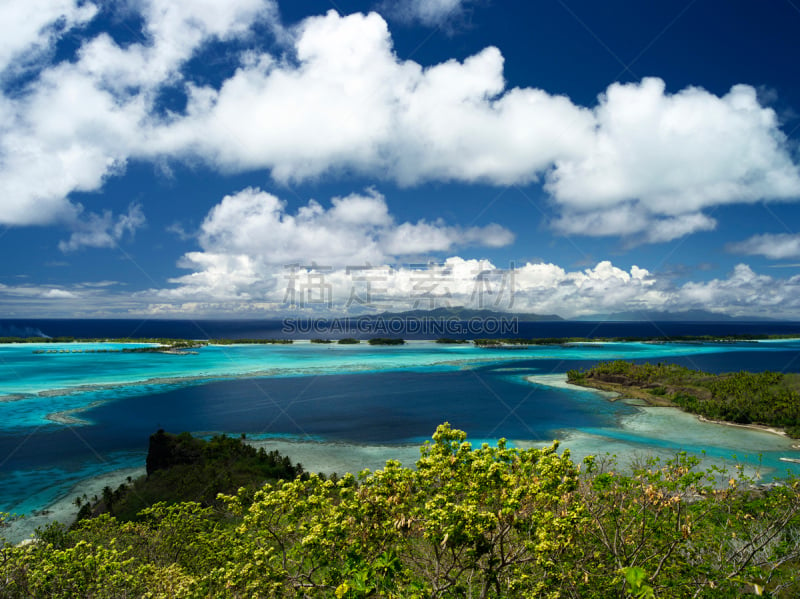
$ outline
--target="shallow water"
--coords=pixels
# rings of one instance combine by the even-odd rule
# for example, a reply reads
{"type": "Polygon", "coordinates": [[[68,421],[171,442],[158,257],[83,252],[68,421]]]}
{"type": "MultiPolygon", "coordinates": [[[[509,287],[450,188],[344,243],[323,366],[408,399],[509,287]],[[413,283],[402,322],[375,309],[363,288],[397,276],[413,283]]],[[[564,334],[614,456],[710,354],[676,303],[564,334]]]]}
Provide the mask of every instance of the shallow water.
{"type": "MultiPolygon", "coordinates": [[[[418,455],[418,447],[443,420],[466,431],[473,443],[505,437],[519,445],[541,445],[559,437],[576,457],[608,451],[625,456],[654,452],[666,458],[678,451],[705,452],[709,463],[732,464],[734,454],[767,477],[800,469],[777,458],[796,454],[789,441],[776,435],[704,423],[677,410],[637,407],[621,402],[611,402],[596,392],[527,382],[527,375],[553,375],[562,381],[567,370],[613,359],[671,361],[706,370],[800,370],[800,341],[764,343],[701,344],[596,343],[514,349],[481,349],[470,346],[414,342],[398,347],[346,346],[317,344],[216,346],[201,349],[197,355],[102,353],[34,354],[30,345],[0,346],[0,457],[0,511],[32,513],[75,491],[75,485],[88,477],[143,465],[149,435],[159,428],[174,431],[243,433],[285,453],[312,471],[340,472],[378,466],[391,456],[409,465],[418,455]]],[[[44,349],[97,349],[99,345],[45,345],[44,349]]]]}

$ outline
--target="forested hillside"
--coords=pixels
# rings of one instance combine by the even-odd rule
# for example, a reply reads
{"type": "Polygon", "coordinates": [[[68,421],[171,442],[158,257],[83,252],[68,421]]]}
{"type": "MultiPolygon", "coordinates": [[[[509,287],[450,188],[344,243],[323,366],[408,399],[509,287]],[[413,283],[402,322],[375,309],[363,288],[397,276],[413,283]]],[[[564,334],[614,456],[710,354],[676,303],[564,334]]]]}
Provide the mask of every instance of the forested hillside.
{"type": "Polygon", "coordinates": [[[554,445],[540,449],[513,449],[504,443],[472,449],[463,432],[440,425],[413,470],[390,460],[382,470],[330,480],[311,474],[219,497],[215,506],[196,502],[160,503],[141,511],[136,520],[126,522],[107,513],[81,521],[72,531],[56,525],[42,531],[38,541],[21,547],[3,546],[0,597],[383,597],[403,598],[454,597],[737,597],[760,594],[786,598],[800,595],[800,488],[796,479],[768,487],[756,487],[722,472],[698,470],[697,460],[680,453],[670,462],[646,461],[627,470],[605,460],[589,459],[577,465],[554,445]]]}

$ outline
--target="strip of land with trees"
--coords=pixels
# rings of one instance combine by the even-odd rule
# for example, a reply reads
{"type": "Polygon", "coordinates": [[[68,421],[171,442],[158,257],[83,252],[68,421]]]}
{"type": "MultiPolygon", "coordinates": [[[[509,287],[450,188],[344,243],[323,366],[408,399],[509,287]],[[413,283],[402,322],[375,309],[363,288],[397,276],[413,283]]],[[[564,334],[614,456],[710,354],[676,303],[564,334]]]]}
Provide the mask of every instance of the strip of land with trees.
{"type": "Polygon", "coordinates": [[[670,363],[636,364],[626,361],[603,362],[587,370],[569,370],[566,377],[569,383],[615,392],[627,397],[637,398],[658,406],[674,406],[709,419],[744,425],[756,425],[781,428],[790,436],[800,439],[800,374],[772,372],[740,372],[713,374],[670,363]]]}

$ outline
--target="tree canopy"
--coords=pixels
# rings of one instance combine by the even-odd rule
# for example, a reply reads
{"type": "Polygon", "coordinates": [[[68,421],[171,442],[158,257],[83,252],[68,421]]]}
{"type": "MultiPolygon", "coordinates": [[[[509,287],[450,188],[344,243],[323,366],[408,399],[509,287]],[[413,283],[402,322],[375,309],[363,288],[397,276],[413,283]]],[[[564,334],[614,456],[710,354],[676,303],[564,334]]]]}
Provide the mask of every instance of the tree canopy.
{"type": "Polygon", "coordinates": [[[124,522],[108,514],[83,521],[71,531],[55,524],[41,531],[36,542],[20,547],[2,546],[1,597],[335,597],[339,598],[692,597],[737,597],[756,594],[795,598],[800,590],[797,574],[800,555],[800,487],[794,479],[768,488],[746,484],[734,477],[719,484],[722,471],[698,469],[698,460],[682,453],[663,463],[654,458],[623,470],[611,460],[589,458],[578,465],[555,443],[540,449],[518,449],[499,439],[496,446],[471,447],[464,432],[443,424],[423,447],[414,469],[391,460],[381,469],[329,480],[317,475],[302,476],[219,497],[219,508],[190,502],[145,507],[137,521],[124,522]]]}
{"type": "Polygon", "coordinates": [[[603,362],[587,370],[569,370],[568,381],[575,384],[604,388],[632,394],[653,403],[673,405],[708,418],[742,424],[756,424],[783,427],[790,436],[800,437],[800,375],[793,373],[787,374],[768,371],[713,374],[669,363],[637,364],[625,361],[603,362]]]}

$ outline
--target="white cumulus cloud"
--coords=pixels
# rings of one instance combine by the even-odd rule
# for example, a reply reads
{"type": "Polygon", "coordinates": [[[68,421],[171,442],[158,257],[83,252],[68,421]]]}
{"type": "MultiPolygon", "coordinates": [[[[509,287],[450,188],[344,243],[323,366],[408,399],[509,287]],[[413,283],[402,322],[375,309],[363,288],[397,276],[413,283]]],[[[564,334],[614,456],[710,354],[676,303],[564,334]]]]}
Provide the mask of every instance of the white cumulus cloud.
{"type": "MultiPolygon", "coordinates": [[[[131,4],[143,18],[144,41],[120,47],[105,33],[83,41],[75,60],[45,68],[19,95],[0,97],[0,223],[14,225],[73,222],[82,209],[70,200],[72,192],[98,190],[107,178],[121,174],[131,158],[163,165],[176,160],[199,162],[224,173],[267,170],[279,183],[358,175],[410,186],[432,181],[508,185],[543,181],[555,213],[551,225],[566,234],[622,236],[640,242],[661,242],[718,226],[709,209],[723,204],[800,199],[800,178],[774,111],[759,104],[754,87],[738,84],[722,97],[693,86],[670,94],[660,78],[609,86],[592,108],[534,87],[507,88],[501,50],[491,46],[463,60],[426,65],[397,57],[386,21],[377,13],[341,16],[334,11],[306,19],[280,34],[285,56],[250,50],[240,55],[241,66],[217,88],[186,82],[182,68],[212,38],[221,42],[246,35],[257,20],[280,28],[274,2],[268,0],[202,1],[140,0],[131,4]],[[185,90],[190,100],[184,113],[157,113],[156,97],[166,86],[185,90]]],[[[443,0],[418,4],[438,15],[451,4],[443,0]]],[[[11,42],[14,54],[35,42],[11,42]]],[[[83,23],[91,15],[79,13],[67,23],[83,23]]],[[[403,232],[411,244],[420,229],[403,232]]],[[[63,3],[60,13],[78,4],[63,3]]]]}
{"type": "Polygon", "coordinates": [[[59,249],[63,252],[75,251],[83,247],[104,248],[114,247],[127,235],[133,237],[137,229],[145,225],[146,220],[140,204],[132,204],[129,208],[127,213],[118,215],[116,220],[110,211],[105,211],[102,215],[91,214],[78,220],[75,226],[77,230],[74,231],[68,240],[59,242],[59,249]]]}
{"type": "Polygon", "coordinates": [[[753,255],[762,255],[768,258],[779,260],[783,259],[800,257],[800,235],[784,233],[782,234],[766,234],[756,235],[746,240],[731,244],[727,248],[730,252],[753,255]]]}
{"type": "Polygon", "coordinates": [[[585,235],[620,235],[646,242],[660,242],[716,227],[716,221],[703,211],[716,205],[771,200],[796,200],[800,195],[800,178],[773,110],[760,106],[754,87],[737,84],[722,98],[694,86],[670,95],[661,79],[649,78],[637,84],[611,84],[594,108],[579,107],[566,98],[533,88],[505,88],[501,51],[491,46],[462,62],[450,61],[428,67],[396,58],[385,22],[378,14],[341,16],[331,10],[326,16],[306,19],[297,30],[295,45],[299,64],[287,64],[265,55],[242,68],[218,90],[194,88],[187,118],[164,130],[163,147],[175,152],[186,147],[225,170],[269,169],[279,181],[297,181],[355,171],[412,186],[427,181],[482,181],[498,185],[527,183],[543,177],[557,212],[553,225],[562,232],[585,235]]]}
{"type": "Polygon", "coordinates": [[[722,98],[699,88],[688,88],[671,95],[665,92],[665,84],[661,79],[649,78],[638,84],[614,84],[609,87],[595,110],[596,130],[589,147],[577,158],[558,160],[548,176],[546,187],[563,211],[556,227],[566,232],[593,235],[613,234],[642,235],[649,241],[664,241],[690,233],[713,228],[716,221],[702,213],[703,209],[724,204],[796,199],[800,194],[800,175],[787,150],[786,136],[780,131],[775,112],[758,104],[755,88],[745,85],[736,85],[722,98]]]}
{"type": "Polygon", "coordinates": [[[543,262],[517,265],[495,265],[489,261],[451,256],[441,262],[422,264],[379,264],[350,268],[343,266],[311,266],[288,269],[247,255],[200,251],[186,264],[194,269],[190,274],[172,281],[172,287],[125,293],[114,285],[82,283],[70,286],[0,285],[0,303],[6,313],[23,317],[36,316],[71,317],[101,313],[108,316],[133,315],[229,316],[235,314],[253,316],[312,315],[333,316],[371,311],[375,312],[460,306],[524,313],[556,314],[568,318],[611,312],[661,310],[676,312],[699,309],[732,316],[762,316],[795,320],[800,312],[800,275],[781,279],[756,273],[750,266],[741,263],[726,277],[677,285],[635,265],[625,270],[605,260],[583,270],[570,270],[556,264],[543,262]]]}
{"type": "Polygon", "coordinates": [[[244,66],[218,90],[192,88],[186,117],[161,130],[156,145],[168,153],[189,152],[229,171],[267,168],[278,181],[298,181],[350,171],[394,180],[405,186],[430,181],[458,181],[506,184],[533,181],[558,158],[568,158],[591,141],[592,112],[574,105],[567,98],[532,89],[504,89],[503,56],[492,46],[461,62],[452,60],[428,67],[396,58],[386,23],[377,13],[342,17],[331,10],[326,16],[306,19],[297,29],[295,47],[298,64],[286,63],[266,54],[244,66]]]}
{"type": "Polygon", "coordinates": [[[567,271],[561,267],[550,263],[528,263],[516,269],[516,281],[515,310],[545,313],[554,313],[567,317],[583,316],[588,314],[639,309],[661,309],[669,300],[669,294],[658,286],[654,277],[645,269],[634,266],[628,271],[618,268],[608,261],[602,261],[593,267],[578,271],[567,271]]]}
{"type": "Polygon", "coordinates": [[[634,266],[628,272],[604,260],[592,268],[570,272],[548,263],[496,266],[487,260],[467,259],[452,255],[443,261],[419,261],[418,255],[446,253],[462,245],[499,246],[512,242],[514,235],[496,224],[465,229],[438,222],[397,223],[389,211],[384,198],[375,190],[332,199],[328,207],[313,200],[290,213],[284,201],[269,193],[250,188],[226,197],[209,212],[197,234],[200,249],[185,254],[179,264],[191,272],[171,280],[172,287],[140,293],[161,314],[172,310],[226,305],[229,310],[250,310],[287,311],[294,303],[315,310],[341,312],[350,309],[392,309],[431,308],[443,305],[465,305],[502,310],[545,312],[573,316],[610,310],[662,307],[671,299],[647,270],[634,266]]]}
{"type": "Polygon", "coordinates": [[[800,276],[781,279],[758,274],[745,264],[738,264],[728,279],[715,279],[705,282],[690,282],[681,287],[677,295],[677,301],[686,309],[698,308],[721,312],[732,315],[757,315],[778,318],[796,318],[800,307],[800,276]]]}
{"type": "Polygon", "coordinates": [[[372,188],[363,193],[333,198],[328,209],[313,199],[292,214],[287,211],[285,202],[273,195],[254,188],[248,188],[236,194],[227,196],[210,211],[200,228],[199,241],[203,250],[252,256],[271,264],[308,263],[312,261],[332,265],[378,263],[404,256],[446,251],[456,246],[471,245],[504,246],[513,242],[513,234],[496,224],[465,229],[438,222],[396,223],[390,214],[384,197],[372,188]]]}
{"type": "Polygon", "coordinates": [[[316,270],[330,274],[341,272],[349,280],[348,267],[382,266],[406,258],[450,251],[457,247],[472,245],[488,247],[505,246],[513,241],[513,234],[499,225],[463,228],[439,222],[397,223],[390,213],[384,197],[373,189],[357,194],[332,199],[328,208],[313,199],[292,213],[287,210],[286,202],[273,195],[254,188],[249,188],[225,198],[211,210],[201,225],[197,237],[201,250],[185,253],[178,265],[193,272],[171,280],[178,286],[164,292],[171,297],[239,298],[244,299],[270,298],[284,286],[292,264],[303,270],[316,270]]]}
{"type": "Polygon", "coordinates": [[[550,263],[529,263],[519,266],[496,266],[488,261],[451,256],[443,261],[424,264],[377,264],[359,267],[307,265],[298,269],[289,269],[253,259],[249,256],[200,252],[189,265],[197,269],[193,274],[173,280],[177,287],[143,293],[139,296],[161,313],[186,309],[187,305],[226,306],[229,310],[280,313],[300,309],[319,313],[336,314],[351,311],[399,311],[419,308],[428,309],[445,306],[464,306],[502,311],[546,313],[572,317],[611,311],[663,309],[675,302],[675,291],[663,288],[647,270],[633,266],[628,272],[606,261],[581,271],[569,271],[550,263]]]}
{"type": "Polygon", "coordinates": [[[73,28],[87,23],[97,14],[97,6],[90,2],[80,2],[76,0],[6,0],[0,4],[0,80],[6,75],[13,74],[34,62],[51,49],[53,44],[59,37],[73,28]]]}
{"type": "Polygon", "coordinates": [[[399,311],[418,308],[427,309],[445,306],[463,306],[521,313],[555,314],[567,318],[626,311],[682,311],[698,309],[731,316],[757,316],[794,319],[800,311],[800,276],[777,278],[759,274],[743,263],[738,265],[728,277],[676,285],[634,265],[627,271],[606,260],[584,270],[569,270],[552,263],[527,263],[520,265],[496,266],[488,261],[451,256],[442,262],[423,265],[377,265],[357,271],[341,267],[288,270],[254,262],[241,256],[200,254],[208,261],[196,263],[203,269],[174,281],[175,287],[135,294],[139,312],[164,314],[189,313],[205,314],[242,313],[277,315],[311,313],[330,315],[365,311],[399,311]]]}
{"type": "Polygon", "coordinates": [[[53,288],[43,292],[41,295],[42,298],[47,299],[75,299],[79,297],[73,292],[62,289],[53,288]]]}
{"type": "MultiPolygon", "coordinates": [[[[154,113],[156,97],[163,86],[178,84],[181,79],[180,68],[204,43],[212,39],[224,40],[245,33],[257,19],[272,17],[275,5],[268,0],[237,0],[229,2],[177,2],[162,0],[142,0],[130,3],[144,18],[143,41],[121,48],[105,32],[84,41],[78,50],[76,60],[52,65],[42,70],[38,77],[12,95],[0,95],[0,209],[0,223],[14,225],[46,224],[58,221],[74,223],[82,208],[70,200],[70,193],[100,189],[107,178],[122,173],[130,157],[149,159],[149,140],[160,119],[154,113]]],[[[84,22],[94,14],[94,5],[79,6],[66,2],[52,2],[53,9],[42,9],[34,21],[43,23],[39,38],[47,33],[47,22],[67,18],[66,23],[84,22]]],[[[34,41],[13,43],[14,57],[31,54],[38,47],[34,41]]],[[[11,2],[13,17],[24,21],[20,2],[11,2]]],[[[3,28],[25,27],[25,23],[0,20],[3,28]]]]}
{"type": "Polygon", "coordinates": [[[409,22],[418,22],[427,26],[447,26],[455,20],[461,17],[465,9],[472,3],[468,0],[395,0],[391,2],[386,0],[379,5],[381,12],[398,19],[409,22]]]}

